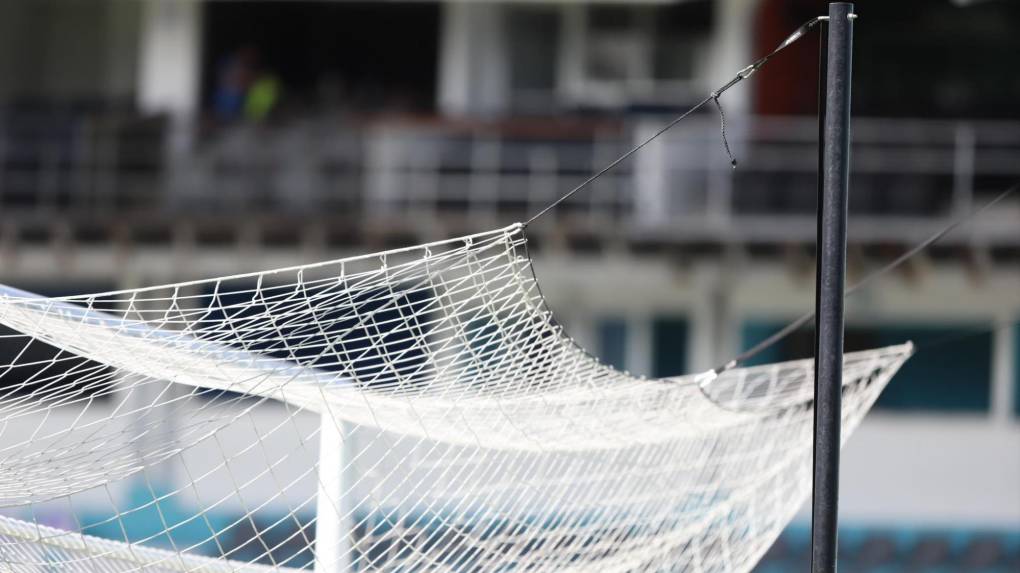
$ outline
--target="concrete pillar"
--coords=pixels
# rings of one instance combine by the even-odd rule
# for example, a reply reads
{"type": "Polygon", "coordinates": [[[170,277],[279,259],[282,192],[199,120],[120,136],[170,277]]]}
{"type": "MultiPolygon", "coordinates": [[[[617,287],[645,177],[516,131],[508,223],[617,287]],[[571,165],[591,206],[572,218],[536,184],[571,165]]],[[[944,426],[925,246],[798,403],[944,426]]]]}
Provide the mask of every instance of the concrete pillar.
{"type": "Polygon", "coordinates": [[[651,315],[642,311],[629,316],[627,322],[627,342],[625,362],[627,371],[636,375],[651,376],[653,368],[653,323],[651,315]]]}
{"type": "Polygon", "coordinates": [[[1018,328],[1016,318],[1005,326],[997,328],[993,334],[993,356],[991,405],[992,417],[997,423],[1010,424],[1014,416],[1015,392],[1019,390],[1016,386],[1016,368],[1018,368],[1016,352],[1017,346],[1016,340],[1018,328]]]}
{"type": "Polygon", "coordinates": [[[440,110],[447,115],[480,115],[500,113],[505,110],[508,103],[508,53],[506,46],[504,14],[506,9],[503,5],[459,0],[444,2],[441,26],[439,77],[437,98],[440,110]]]}
{"type": "Polygon", "coordinates": [[[563,101],[569,102],[577,98],[578,94],[584,90],[584,71],[585,59],[584,46],[587,23],[587,9],[585,5],[579,4],[564,4],[561,8],[561,21],[559,50],[557,56],[557,63],[556,86],[558,97],[563,101]]]}
{"type": "MultiPolygon", "coordinates": [[[[718,0],[713,3],[714,15],[709,55],[700,65],[696,75],[705,78],[708,82],[707,89],[714,89],[724,84],[760,55],[753,54],[754,22],[760,0],[718,0]]],[[[751,93],[746,85],[727,92],[722,99],[728,113],[741,114],[749,112],[751,105],[751,93]]]]}
{"type": "Polygon", "coordinates": [[[200,0],[144,0],[141,17],[140,54],[138,76],[138,107],[144,112],[169,114],[177,120],[191,119],[198,112],[201,66],[202,7],[200,0]]]}
{"type": "Polygon", "coordinates": [[[702,372],[714,367],[714,346],[718,319],[715,315],[716,302],[714,299],[715,293],[706,293],[702,293],[707,300],[696,305],[691,309],[688,342],[688,353],[689,359],[687,367],[687,372],[702,372]]]}

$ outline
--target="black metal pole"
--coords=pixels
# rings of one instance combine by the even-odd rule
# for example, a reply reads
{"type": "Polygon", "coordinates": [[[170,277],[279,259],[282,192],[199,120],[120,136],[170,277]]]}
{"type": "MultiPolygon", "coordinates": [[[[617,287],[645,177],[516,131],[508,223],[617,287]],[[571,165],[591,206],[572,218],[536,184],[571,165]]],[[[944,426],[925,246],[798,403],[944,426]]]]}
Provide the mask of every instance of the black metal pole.
{"type": "Polygon", "coordinates": [[[819,228],[817,251],[815,397],[812,519],[812,573],[832,573],[836,571],[837,547],[838,487],[840,444],[844,317],[844,295],[846,268],[846,223],[848,202],[852,33],[854,13],[852,3],[834,2],[829,5],[824,102],[821,149],[822,161],[820,202],[818,206],[819,228]]]}

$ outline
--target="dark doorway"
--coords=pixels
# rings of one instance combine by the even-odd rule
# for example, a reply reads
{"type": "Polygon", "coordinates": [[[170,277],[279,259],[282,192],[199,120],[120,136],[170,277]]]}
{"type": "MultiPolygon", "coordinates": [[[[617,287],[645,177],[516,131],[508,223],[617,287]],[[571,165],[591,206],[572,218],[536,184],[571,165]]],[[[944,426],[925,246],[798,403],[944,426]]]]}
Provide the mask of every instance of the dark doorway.
{"type": "Polygon", "coordinates": [[[234,58],[243,57],[250,60],[254,73],[269,73],[278,78],[281,89],[281,104],[288,110],[340,106],[359,110],[396,109],[427,111],[434,108],[439,30],[439,5],[435,3],[346,2],[261,1],[257,2],[209,2],[204,5],[203,103],[212,107],[224,67],[234,58]]]}

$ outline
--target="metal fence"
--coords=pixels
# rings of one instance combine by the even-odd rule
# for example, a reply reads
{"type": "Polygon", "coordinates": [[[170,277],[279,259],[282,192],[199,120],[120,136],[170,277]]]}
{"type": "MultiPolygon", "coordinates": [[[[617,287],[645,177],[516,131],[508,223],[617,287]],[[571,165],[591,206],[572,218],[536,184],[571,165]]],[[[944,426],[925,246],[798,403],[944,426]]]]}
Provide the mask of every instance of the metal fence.
{"type": "MultiPolygon", "coordinates": [[[[568,129],[553,125],[391,121],[367,123],[330,119],[293,121],[285,125],[175,128],[158,119],[120,118],[25,118],[10,116],[0,119],[0,219],[44,222],[56,219],[72,221],[140,215],[171,218],[198,213],[223,217],[262,215],[380,217],[397,226],[453,217],[466,218],[480,225],[517,220],[533,213],[608,163],[661,124],[662,118],[647,117],[620,122],[592,122],[568,129]]],[[[684,239],[799,240],[813,237],[816,188],[816,125],[811,118],[731,117],[729,135],[740,168],[733,170],[723,149],[715,117],[693,118],[552,212],[550,217],[580,227],[684,239]]],[[[975,203],[1020,177],[1020,123],[858,119],[854,123],[851,207],[857,227],[894,239],[911,239],[951,216],[969,211],[975,203]]],[[[1018,242],[1015,211],[998,217],[982,232],[995,241],[1018,242]]]]}

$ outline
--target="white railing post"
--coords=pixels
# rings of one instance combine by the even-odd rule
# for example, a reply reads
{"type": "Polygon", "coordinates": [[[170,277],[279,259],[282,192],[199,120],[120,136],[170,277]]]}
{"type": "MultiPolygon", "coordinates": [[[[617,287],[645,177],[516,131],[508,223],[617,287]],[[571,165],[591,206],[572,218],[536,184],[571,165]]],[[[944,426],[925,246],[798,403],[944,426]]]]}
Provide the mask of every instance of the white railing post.
{"type": "MultiPolygon", "coordinates": [[[[633,212],[637,225],[643,227],[655,227],[664,224],[668,219],[669,209],[668,192],[668,171],[667,150],[672,142],[668,138],[654,145],[650,145],[634,158],[633,176],[634,186],[634,201],[633,212]]],[[[638,123],[634,132],[636,142],[640,142],[645,140],[657,131],[658,125],[652,122],[638,123]]]]}
{"type": "Polygon", "coordinates": [[[976,137],[973,126],[968,123],[958,123],[955,128],[954,137],[954,163],[953,210],[955,215],[959,216],[970,212],[973,200],[973,190],[974,178],[976,137]]]}
{"type": "MultiPolygon", "coordinates": [[[[549,145],[539,144],[530,147],[528,153],[528,167],[529,179],[526,188],[526,212],[530,214],[536,213],[557,198],[557,192],[561,190],[559,184],[559,166],[556,149],[549,145]]],[[[558,216],[555,208],[546,215],[549,219],[554,219],[558,216]]]]}

